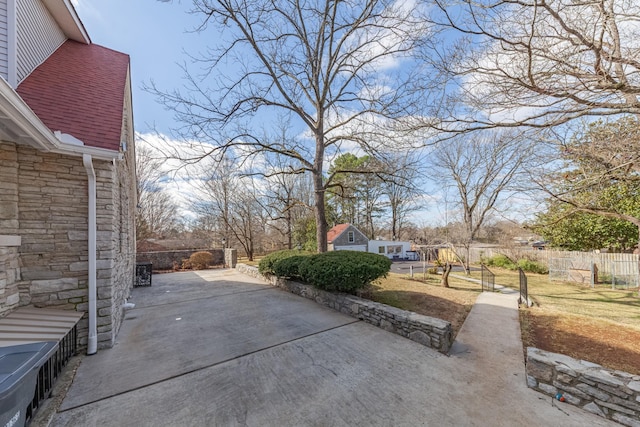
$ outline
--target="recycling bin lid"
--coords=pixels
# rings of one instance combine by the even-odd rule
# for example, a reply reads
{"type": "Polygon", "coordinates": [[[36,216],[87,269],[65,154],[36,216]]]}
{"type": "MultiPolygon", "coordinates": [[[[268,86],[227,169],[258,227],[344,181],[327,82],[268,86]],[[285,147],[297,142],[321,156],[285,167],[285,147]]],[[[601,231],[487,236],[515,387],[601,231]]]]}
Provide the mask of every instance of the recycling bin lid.
{"type": "Polygon", "coordinates": [[[0,347],[0,397],[9,392],[16,386],[24,376],[34,369],[39,369],[57,348],[58,342],[39,342],[34,343],[5,347],[0,347]]]}

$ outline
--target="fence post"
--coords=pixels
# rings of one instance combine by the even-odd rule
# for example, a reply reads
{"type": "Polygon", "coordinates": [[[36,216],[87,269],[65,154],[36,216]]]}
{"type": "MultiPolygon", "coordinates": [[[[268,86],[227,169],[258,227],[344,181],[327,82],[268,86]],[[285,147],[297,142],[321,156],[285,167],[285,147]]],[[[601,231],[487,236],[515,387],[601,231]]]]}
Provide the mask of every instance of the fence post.
{"type": "Polygon", "coordinates": [[[410,265],[410,277],[412,278],[414,277],[413,266],[414,265],[410,265]]]}
{"type": "Polygon", "coordinates": [[[596,287],[595,286],[595,271],[594,267],[595,265],[593,261],[593,259],[590,264],[590,283],[592,288],[596,287]]]}

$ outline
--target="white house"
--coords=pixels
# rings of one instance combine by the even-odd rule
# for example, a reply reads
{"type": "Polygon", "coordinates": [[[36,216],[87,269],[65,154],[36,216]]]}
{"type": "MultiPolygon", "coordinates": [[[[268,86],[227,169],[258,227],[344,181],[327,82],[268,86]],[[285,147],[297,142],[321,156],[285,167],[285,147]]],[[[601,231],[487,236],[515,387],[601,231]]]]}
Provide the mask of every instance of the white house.
{"type": "Polygon", "coordinates": [[[416,252],[411,250],[411,242],[379,240],[370,240],[359,230],[354,226],[350,224],[338,224],[331,229],[327,234],[328,242],[328,248],[330,251],[345,250],[349,250],[375,253],[384,255],[391,259],[406,259],[413,260],[418,259],[416,252]]]}
{"type": "Polygon", "coordinates": [[[411,246],[410,242],[380,240],[370,240],[368,243],[368,252],[384,255],[391,259],[410,259],[414,257],[415,252],[411,250],[411,246]]]}

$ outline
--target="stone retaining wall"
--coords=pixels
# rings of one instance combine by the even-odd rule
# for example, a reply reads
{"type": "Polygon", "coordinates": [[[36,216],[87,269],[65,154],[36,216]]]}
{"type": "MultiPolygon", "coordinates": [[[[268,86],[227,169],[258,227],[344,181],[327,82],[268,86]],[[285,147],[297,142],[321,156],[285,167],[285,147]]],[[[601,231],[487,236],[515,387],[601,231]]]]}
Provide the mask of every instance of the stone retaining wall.
{"type": "Polygon", "coordinates": [[[203,251],[210,252],[213,256],[213,265],[223,265],[225,261],[225,258],[223,249],[192,249],[188,250],[161,251],[149,252],[138,252],[136,255],[136,262],[151,262],[153,270],[173,270],[174,266],[174,262],[181,266],[184,259],[188,259],[193,253],[203,251]]]}
{"type": "Polygon", "coordinates": [[[626,426],[640,427],[640,376],[604,368],[599,365],[585,361],[577,360],[564,355],[553,353],[530,347],[527,351],[527,358],[526,369],[528,386],[540,392],[553,396],[561,392],[566,402],[601,416],[615,421],[626,426]]]}
{"type": "Polygon", "coordinates": [[[444,353],[448,353],[453,341],[453,336],[451,324],[443,320],[414,313],[347,294],[327,292],[310,285],[279,279],[273,276],[268,278],[261,275],[256,267],[241,264],[237,264],[236,269],[240,272],[263,280],[297,295],[313,300],[319,303],[383,329],[397,334],[444,353]]]}

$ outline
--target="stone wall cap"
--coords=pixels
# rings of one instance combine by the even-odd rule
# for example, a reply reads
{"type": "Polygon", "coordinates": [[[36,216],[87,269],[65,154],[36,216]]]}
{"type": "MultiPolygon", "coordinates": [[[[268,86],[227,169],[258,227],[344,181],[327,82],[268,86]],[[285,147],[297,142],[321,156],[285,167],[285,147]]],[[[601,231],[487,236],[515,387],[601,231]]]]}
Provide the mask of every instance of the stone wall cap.
{"type": "Polygon", "coordinates": [[[21,236],[15,235],[0,235],[0,247],[17,247],[21,246],[21,236]]]}

